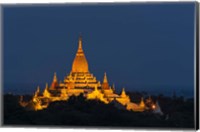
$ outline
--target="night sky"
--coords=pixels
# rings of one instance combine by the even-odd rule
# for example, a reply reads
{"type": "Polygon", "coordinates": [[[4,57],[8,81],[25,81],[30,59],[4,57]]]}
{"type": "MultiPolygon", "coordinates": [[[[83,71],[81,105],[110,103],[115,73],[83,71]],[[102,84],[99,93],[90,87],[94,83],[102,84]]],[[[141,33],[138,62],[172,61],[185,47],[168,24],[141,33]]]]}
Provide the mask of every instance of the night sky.
{"type": "Polygon", "coordinates": [[[136,3],[134,4],[117,4],[97,5],[93,4],[87,5],[37,5],[33,6],[29,5],[19,6],[4,6],[3,11],[3,67],[4,89],[8,91],[14,89],[19,92],[23,89],[27,91],[35,90],[37,85],[43,88],[46,82],[50,83],[53,77],[53,73],[57,72],[58,79],[63,81],[64,77],[71,71],[71,66],[77,50],[79,33],[83,38],[83,49],[89,64],[89,70],[102,82],[104,72],[107,73],[109,84],[115,83],[116,89],[120,91],[123,86],[128,90],[160,91],[161,93],[177,91],[193,92],[194,88],[194,27],[195,3],[156,3],[146,4],[136,3]]]}

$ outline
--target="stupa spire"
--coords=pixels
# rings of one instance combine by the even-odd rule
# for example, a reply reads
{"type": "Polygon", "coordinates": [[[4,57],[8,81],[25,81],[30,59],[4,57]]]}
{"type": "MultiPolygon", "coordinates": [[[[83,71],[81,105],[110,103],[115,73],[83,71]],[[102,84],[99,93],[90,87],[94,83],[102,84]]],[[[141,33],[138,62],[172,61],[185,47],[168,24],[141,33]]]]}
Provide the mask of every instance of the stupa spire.
{"type": "Polygon", "coordinates": [[[54,74],[53,82],[57,82],[57,76],[55,71],[54,74]]]}
{"type": "Polygon", "coordinates": [[[38,85],[37,89],[34,94],[34,97],[37,97],[39,95],[40,91],[40,87],[38,85]]]}
{"type": "Polygon", "coordinates": [[[102,85],[102,89],[110,89],[109,84],[107,78],[106,72],[105,71],[104,76],[102,85]]]}
{"type": "Polygon", "coordinates": [[[46,83],[45,90],[44,88],[43,95],[44,97],[48,97],[49,98],[51,96],[48,90],[48,83],[46,83]]]}
{"type": "Polygon", "coordinates": [[[72,66],[72,72],[86,72],[90,71],[88,69],[88,63],[83,51],[82,44],[82,36],[79,36],[78,45],[78,49],[74,60],[72,66]]]}
{"type": "Polygon", "coordinates": [[[52,89],[53,87],[53,89],[57,87],[58,85],[58,81],[57,76],[55,71],[54,73],[53,80],[50,88],[52,89]]]}
{"type": "Polygon", "coordinates": [[[80,34],[78,44],[78,51],[83,51],[82,46],[82,36],[80,34]]]}
{"type": "Polygon", "coordinates": [[[48,83],[46,83],[45,88],[46,89],[48,89],[48,83]]]}
{"type": "Polygon", "coordinates": [[[126,95],[125,88],[123,88],[121,93],[121,97],[126,97],[126,95]]]}
{"type": "Polygon", "coordinates": [[[103,83],[108,83],[106,72],[105,71],[104,76],[103,83]]]}

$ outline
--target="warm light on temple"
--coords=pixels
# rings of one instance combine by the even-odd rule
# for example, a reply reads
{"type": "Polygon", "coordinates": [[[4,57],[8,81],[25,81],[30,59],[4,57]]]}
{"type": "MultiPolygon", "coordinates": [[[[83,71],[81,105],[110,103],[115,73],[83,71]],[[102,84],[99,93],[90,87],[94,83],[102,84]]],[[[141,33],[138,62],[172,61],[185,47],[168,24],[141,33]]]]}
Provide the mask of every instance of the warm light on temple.
{"type": "Polygon", "coordinates": [[[152,108],[153,109],[157,108],[156,107],[153,103],[152,108]]]}
{"type": "Polygon", "coordinates": [[[48,104],[55,101],[66,101],[70,98],[69,97],[73,95],[77,96],[81,94],[82,94],[89,100],[99,100],[105,103],[106,104],[113,102],[117,102],[122,105],[125,109],[135,111],[140,111],[140,112],[145,110],[145,104],[143,98],[141,100],[140,104],[137,104],[133,102],[131,102],[130,97],[126,94],[125,89],[126,88],[123,88],[120,95],[116,94],[115,91],[115,86],[110,86],[108,80],[107,75],[105,72],[103,79],[102,84],[96,78],[93,74],[89,72],[89,68],[87,60],[83,51],[82,41],[82,37],[79,37],[78,43],[78,47],[72,66],[71,72],[65,77],[63,81],[59,81],[55,71],[50,88],[47,83],[42,94],[40,92],[40,88],[38,87],[31,101],[29,102],[24,102],[22,97],[20,100],[20,104],[24,107],[27,107],[33,110],[41,110],[48,107],[48,104]]]}

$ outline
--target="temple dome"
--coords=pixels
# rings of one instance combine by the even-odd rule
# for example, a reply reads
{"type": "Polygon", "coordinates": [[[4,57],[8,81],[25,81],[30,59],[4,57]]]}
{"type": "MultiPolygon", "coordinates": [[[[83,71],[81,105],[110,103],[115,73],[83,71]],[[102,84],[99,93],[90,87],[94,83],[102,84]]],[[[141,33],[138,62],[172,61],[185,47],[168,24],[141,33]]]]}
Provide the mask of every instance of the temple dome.
{"type": "Polygon", "coordinates": [[[74,60],[72,66],[72,72],[89,72],[88,67],[88,63],[83,51],[82,46],[82,39],[83,38],[79,37],[79,42],[78,42],[79,44],[77,52],[74,60]]]}

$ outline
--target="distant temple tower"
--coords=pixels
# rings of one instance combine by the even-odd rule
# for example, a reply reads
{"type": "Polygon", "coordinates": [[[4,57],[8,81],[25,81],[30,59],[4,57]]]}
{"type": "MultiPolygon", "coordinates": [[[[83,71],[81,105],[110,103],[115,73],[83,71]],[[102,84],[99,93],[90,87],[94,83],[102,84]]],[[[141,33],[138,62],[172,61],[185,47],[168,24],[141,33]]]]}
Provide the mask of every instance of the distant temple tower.
{"type": "Polygon", "coordinates": [[[58,86],[58,82],[56,74],[56,71],[54,74],[53,81],[51,85],[52,90],[53,89],[57,87],[58,86]]]}
{"type": "Polygon", "coordinates": [[[105,90],[105,89],[109,89],[109,83],[108,82],[106,73],[104,73],[104,77],[102,85],[102,89],[105,90]]]}
{"type": "Polygon", "coordinates": [[[94,76],[89,72],[88,63],[83,51],[82,44],[82,38],[80,35],[78,43],[78,49],[76,54],[72,65],[72,69],[70,73],[66,78],[65,76],[64,82],[64,86],[71,89],[82,88],[90,88],[101,87],[100,82],[98,82],[94,76]]]}

